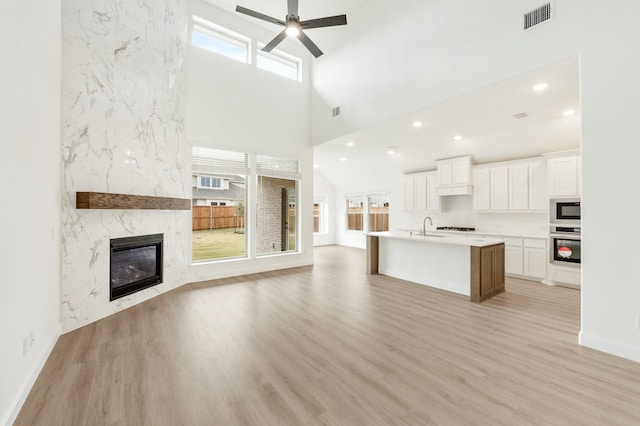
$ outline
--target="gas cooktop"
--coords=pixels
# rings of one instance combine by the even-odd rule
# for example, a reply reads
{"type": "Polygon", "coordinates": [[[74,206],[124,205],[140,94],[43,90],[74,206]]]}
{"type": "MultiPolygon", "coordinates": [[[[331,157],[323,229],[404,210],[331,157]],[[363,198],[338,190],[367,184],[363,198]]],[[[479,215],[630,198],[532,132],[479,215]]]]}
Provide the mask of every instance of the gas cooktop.
{"type": "Polygon", "coordinates": [[[456,227],[444,226],[440,226],[442,227],[437,227],[436,230],[456,231],[465,232],[475,231],[475,228],[471,227],[456,227]]]}

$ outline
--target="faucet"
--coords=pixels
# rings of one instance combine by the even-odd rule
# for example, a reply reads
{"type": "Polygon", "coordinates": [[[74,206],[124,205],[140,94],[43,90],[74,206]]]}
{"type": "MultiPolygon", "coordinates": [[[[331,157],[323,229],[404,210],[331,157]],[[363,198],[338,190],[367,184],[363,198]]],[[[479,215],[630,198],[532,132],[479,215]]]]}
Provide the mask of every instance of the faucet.
{"type": "Polygon", "coordinates": [[[428,219],[430,223],[431,226],[433,226],[433,224],[432,219],[428,216],[423,220],[423,224],[422,233],[424,235],[426,235],[426,220],[428,219]]]}

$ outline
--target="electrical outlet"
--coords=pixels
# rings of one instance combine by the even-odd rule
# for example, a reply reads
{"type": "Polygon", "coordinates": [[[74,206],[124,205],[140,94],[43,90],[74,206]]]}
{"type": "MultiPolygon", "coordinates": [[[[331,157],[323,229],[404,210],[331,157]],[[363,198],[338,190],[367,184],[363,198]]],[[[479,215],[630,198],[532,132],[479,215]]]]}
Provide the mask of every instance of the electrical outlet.
{"type": "Polygon", "coordinates": [[[23,338],[23,357],[26,357],[27,354],[29,349],[29,341],[26,337],[24,340],[23,338]]]}
{"type": "Polygon", "coordinates": [[[30,347],[32,347],[34,345],[35,341],[35,331],[31,329],[29,337],[30,343],[30,347]]]}

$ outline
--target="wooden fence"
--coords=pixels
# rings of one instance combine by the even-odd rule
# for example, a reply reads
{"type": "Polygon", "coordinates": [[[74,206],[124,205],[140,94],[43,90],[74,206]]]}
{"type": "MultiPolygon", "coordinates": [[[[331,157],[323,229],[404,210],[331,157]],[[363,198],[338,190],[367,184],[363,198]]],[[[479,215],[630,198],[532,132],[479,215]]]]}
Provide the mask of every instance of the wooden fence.
{"type": "MultiPolygon", "coordinates": [[[[372,232],[389,231],[389,218],[388,207],[373,207],[369,209],[369,231],[372,232]]],[[[350,207],[348,210],[348,230],[363,230],[363,209],[360,207],[350,207]]]]}
{"type": "Polygon", "coordinates": [[[192,230],[202,230],[219,229],[238,228],[245,227],[244,216],[236,216],[237,207],[233,206],[194,206],[192,209],[192,230]]]}

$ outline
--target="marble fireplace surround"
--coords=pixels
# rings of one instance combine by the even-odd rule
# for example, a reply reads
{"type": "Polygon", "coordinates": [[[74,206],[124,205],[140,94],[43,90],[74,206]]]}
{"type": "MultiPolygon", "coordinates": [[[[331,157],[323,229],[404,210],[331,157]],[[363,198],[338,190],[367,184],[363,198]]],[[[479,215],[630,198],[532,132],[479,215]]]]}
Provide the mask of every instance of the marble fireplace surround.
{"type": "Polygon", "coordinates": [[[76,193],[89,191],[157,197],[190,198],[190,164],[191,148],[186,137],[186,58],[189,22],[187,0],[142,0],[133,2],[68,0],[62,3],[62,185],[61,324],[63,332],[68,332],[187,283],[184,274],[188,271],[191,216],[188,210],[76,209],[76,193]],[[163,283],[110,302],[110,239],[164,233],[163,283]]]}

